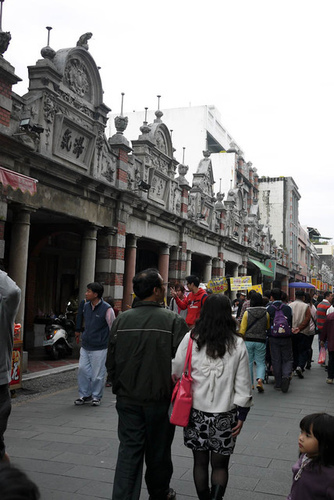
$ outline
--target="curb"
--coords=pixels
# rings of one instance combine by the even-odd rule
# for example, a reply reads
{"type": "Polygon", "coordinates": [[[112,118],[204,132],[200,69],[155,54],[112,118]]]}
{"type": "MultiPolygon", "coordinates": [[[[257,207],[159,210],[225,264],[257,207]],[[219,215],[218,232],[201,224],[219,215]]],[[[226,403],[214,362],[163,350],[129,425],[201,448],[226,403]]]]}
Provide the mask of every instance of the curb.
{"type": "Polygon", "coordinates": [[[40,378],[51,375],[73,370],[79,367],[79,363],[75,363],[77,364],[73,364],[65,366],[50,369],[32,373],[24,374],[22,376],[22,382],[40,378]]]}

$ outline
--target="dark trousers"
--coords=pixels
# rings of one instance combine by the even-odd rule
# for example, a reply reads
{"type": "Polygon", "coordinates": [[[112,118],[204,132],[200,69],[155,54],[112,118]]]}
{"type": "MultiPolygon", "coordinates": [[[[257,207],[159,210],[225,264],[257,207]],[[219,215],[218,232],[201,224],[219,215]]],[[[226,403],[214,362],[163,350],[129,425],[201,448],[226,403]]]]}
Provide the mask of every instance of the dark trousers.
{"type": "Polygon", "coordinates": [[[290,337],[286,338],[280,337],[269,337],[269,341],[271,358],[273,372],[275,379],[275,385],[277,388],[281,388],[282,378],[286,378],[291,376],[293,364],[292,341],[290,337]]]}
{"type": "Polygon", "coordinates": [[[4,459],[3,458],[5,453],[4,434],[6,430],[7,426],[8,419],[11,412],[11,397],[9,389],[9,384],[5,384],[0,386],[0,460],[4,459]]]}
{"type": "Polygon", "coordinates": [[[327,378],[332,379],[334,379],[334,351],[328,351],[328,367],[327,378]]]}
{"type": "Polygon", "coordinates": [[[171,456],[171,446],[176,428],[169,423],[168,412],[169,403],[152,404],[145,406],[128,404],[119,397],[116,404],[119,419],[118,426],[119,448],[113,488],[112,500],[138,500],[140,496],[143,466],[143,461],[145,456],[146,469],[145,480],[151,500],[165,500],[169,489],[169,485],[173,471],[171,456]]]}
{"type": "Polygon", "coordinates": [[[309,336],[302,333],[294,334],[293,335],[292,339],[293,343],[293,367],[294,371],[297,367],[304,369],[309,357],[310,340],[309,336]]]}

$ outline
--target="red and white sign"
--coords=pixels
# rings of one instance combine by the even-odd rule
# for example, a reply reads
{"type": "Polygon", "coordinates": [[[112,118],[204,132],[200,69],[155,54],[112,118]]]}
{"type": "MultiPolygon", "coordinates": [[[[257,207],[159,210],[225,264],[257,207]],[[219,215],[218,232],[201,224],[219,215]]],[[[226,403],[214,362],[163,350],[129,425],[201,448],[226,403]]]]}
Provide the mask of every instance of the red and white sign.
{"type": "Polygon", "coordinates": [[[37,180],[21,174],[14,172],[3,167],[0,167],[0,182],[4,187],[11,186],[15,190],[20,189],[23,193],[28,192],[32,195],[36,194],[37,188],[37,180]]]}

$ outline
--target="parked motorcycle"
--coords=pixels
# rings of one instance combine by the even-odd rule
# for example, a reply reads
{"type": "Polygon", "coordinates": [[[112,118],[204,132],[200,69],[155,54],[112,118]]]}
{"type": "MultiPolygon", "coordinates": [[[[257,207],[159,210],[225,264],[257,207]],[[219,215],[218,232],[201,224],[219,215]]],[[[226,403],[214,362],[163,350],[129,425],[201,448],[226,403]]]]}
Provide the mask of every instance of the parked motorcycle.
{"type": "Polygon", "coordinates": [[[70,304],[69,302],[64,315],[60,315],[56,318],[50,320],[50,321],[45,327],[45,340],[42,342],[46,352],[52,359],[56,360],[60,357],[72,354],[73,350],[70,340],[74,338],[75,326],[74,322],[67,317],[69,313],[68,307],[70,304]]]}

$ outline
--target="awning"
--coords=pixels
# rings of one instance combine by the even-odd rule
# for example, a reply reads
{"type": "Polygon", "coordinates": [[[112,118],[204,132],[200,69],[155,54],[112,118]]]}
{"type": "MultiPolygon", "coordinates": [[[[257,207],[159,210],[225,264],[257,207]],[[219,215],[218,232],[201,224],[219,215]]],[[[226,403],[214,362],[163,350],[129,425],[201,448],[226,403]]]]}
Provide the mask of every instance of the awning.
{"type": "Polygon", "coordinates": [[[249,259],[250,263],[251,262],[259,268],[262,274],[268,276],[272,278],[274,278],[274,273],[264,264],[259,261],[253,259],[249,259]]]}
{"type": "Polygon", "coordinates": [[[37,188],[36,183],[37,185],[38,180],[32,178],[15,172],[7,169],[3,167],[0,167],[0,182],[4,187],[11,186],[15,190],[20,189],[23,193],[28,192],[32,195],[36,194],[37,188]]]}

